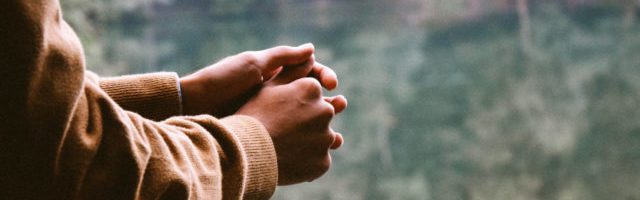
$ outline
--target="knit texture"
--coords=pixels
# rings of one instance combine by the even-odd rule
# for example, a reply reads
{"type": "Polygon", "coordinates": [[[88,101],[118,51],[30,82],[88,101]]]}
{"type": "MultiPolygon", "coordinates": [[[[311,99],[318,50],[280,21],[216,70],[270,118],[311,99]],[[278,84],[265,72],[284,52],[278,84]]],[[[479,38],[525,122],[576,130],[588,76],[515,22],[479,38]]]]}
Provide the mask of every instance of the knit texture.
{"type": "Polygon", "coordinates": [[[160,72],[148,74],[131,75],[116,77],[103,78],[99,80],[101,88],[114,100],[123,108],[130,111],[136,112],[147,118],[157,120],[161,120],[181,114],[181,108],[180,97],[177,88],[178,77],[176,73],[170,72],[160,72]]]}
{"type": "Polygon", "coordinates": [[[277,184],[277,159],[275,156],[275,151],[272,147],[273,145],[268,135],[258,134],[266,131],[262,125],[256,120],[250,117],[244,116],[232,116],[222,119],[222,122],[229,125],[243,145],[243,150],[247,155],[245,173],[248,175],[245,177],[252,177],[256,181],[245,180],[244,197],[248,199],[263,199],[268,198],[273,194],[269,193],[272,186],[277,184]]]}
{"type": "Polygon", "coordinates": [[[165,73],[102,79],[85,70],[83,50],[78,38],[64,20],[57,0],[11,0],[0,2],[0,148],[0,199],[259,199],[271,197],[277,181],[277,167],[274,147],[265,128],[256,120],[245,116],[233,116],[220,120],[209,115],[191,116],[179,116],[179,103],[177,75],[165,73]],[[163,121],[152,120],[169,118],[163,121]]]}

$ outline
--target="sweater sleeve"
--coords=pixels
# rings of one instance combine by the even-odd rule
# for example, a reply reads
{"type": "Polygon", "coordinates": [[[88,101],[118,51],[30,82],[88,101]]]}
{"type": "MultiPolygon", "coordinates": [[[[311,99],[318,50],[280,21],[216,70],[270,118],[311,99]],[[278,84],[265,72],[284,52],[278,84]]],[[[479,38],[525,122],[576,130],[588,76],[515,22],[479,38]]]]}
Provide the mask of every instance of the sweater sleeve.
{"type": "Polygon", "coordinates": [[[104,90],[114,101],[124,109],[135,112],[147,118],[155,120],[163,120],[172,116],[182,115],[182,105],[179,87],[179,79],[176,73],[170,72],[159,72],[155,73],[104,78],[99,79],[100,88],[104,90]]]}
{"type": "MultiPolygon", "coordinates": [[[[0,1],[0,103],[0,145],[3,149],[0,153],[0,196],[9,199],[257,199],[270,197],[277,181],[277,165],[274,147],[264,127],[254,119],[244,116],[233,116],[220,120],[208,115],[185,117],[174,117],[158,122],[145,118],[139,114],[125,110],[101,87],[97,77],[93,74],[85,73],[83,51],[78,38],[62,18],[58,0],[33,1],[27,0],[0,1]]],[[[168,112],[158,111],[160,116],[167,116],[176,110],[169,105],[176,105],[175,89],[157,93],[161,96],[172,96],[158,104],[168,107],[168,112]]],[[[132,98],[128,100],[134,105],[149,100],[132,98]]]]}

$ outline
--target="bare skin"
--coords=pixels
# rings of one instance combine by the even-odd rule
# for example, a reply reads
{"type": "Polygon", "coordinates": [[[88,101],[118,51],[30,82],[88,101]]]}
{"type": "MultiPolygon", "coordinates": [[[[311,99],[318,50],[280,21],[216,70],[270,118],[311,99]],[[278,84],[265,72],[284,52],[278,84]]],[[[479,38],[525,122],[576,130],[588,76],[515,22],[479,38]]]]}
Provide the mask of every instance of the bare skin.
{"type": "MultiPolygon", "coordinates": [[[[338,84],[337,76],[333,70],[315,61],[313,57],[314,49],[313,45],[308,44],[297,47],[281,46],[259,51],[249,51],[228,57],[214,64],[180,79],[183,97],[183,106],[185,114],[193,115],[198,114],[210,114],[217,117],[223,117],[232,114],[252,96],[267,81],[277,73],[284,67],[294,66],[306,63],[312,65],[313,69],[308,75],[312,76],[317,78],[325,88],[331,90],[336,88],[338,84]]],[[[344,102],[335,102],[339,104],[344,102]]]]}
{"type": "Polygon", "coordinates": [[[183,94],[183,106],[186,114],[201,114],[208,113],[221,118],[232,113],[250,116],[260,121],[268,131],[274,143],[278,160],[279,177],[278,184],[285,185],[314,180],[326,172],[332,163],[329,150],[339,148],[343,142],[342,135],[330,129],[330,123],[335,114],[342,112],[347,106],[347,100],[343,96],[323,97],[321,88],[334,89],[338,86],[337,76],[333,70],[315,61],[313,54],[314,48],[311,44],[297,47],[282,46],[260,51],[245,52],[222,60],[180,80],[183,94]]]}
{"type": "Polygon", "coordinates": [[[314,180],[326,172],[332,163],[329,151],[332,147],[339,147],[342,142],[342,136],[330,129],[330,122],[335,114],[335,107],[323,99],[321,85],[316,79],[304,77],[304,73],[299,73],[310,68],[301,65],[298,69],[290,68],[284,71],[271,81],[252,99],[236,113],[251,116],[264,123],[273,140],[278,158],[279,180],[279,185],[285,185],[314,180]]]}

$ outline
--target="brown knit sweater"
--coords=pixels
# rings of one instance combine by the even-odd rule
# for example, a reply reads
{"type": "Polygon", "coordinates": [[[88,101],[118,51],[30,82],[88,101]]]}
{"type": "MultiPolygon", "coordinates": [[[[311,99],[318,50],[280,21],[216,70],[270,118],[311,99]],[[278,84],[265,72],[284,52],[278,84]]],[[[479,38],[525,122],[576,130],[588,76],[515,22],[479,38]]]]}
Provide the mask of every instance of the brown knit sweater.
{"type": "Polygon", "coordinates": [[[1,0],[0,5],[0,199],[261,199],[270,197],[277,181],[277,163],[272,142],[263,126],[254,119],[244,116],[232,116],[220,120],[207,115],[184,117],[172,117],[180,114],[180,100],[176,73],[163,73],[103,79],[85,71],[83,52],[79,39],[62,18],[58,0],[1,0]]]}

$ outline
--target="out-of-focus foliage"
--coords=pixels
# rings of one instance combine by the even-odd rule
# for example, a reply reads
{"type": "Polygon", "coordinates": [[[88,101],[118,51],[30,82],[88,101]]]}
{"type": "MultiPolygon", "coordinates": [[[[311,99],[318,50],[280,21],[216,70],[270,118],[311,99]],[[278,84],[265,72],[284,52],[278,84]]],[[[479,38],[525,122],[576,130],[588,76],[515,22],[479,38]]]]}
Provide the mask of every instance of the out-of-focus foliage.
{"type": "Polygon", "coordinates": [[[589,0],[537,1],[515,0],[374,0],[352,1],[317,0],[298,1],[220,0],[99,0],[95,1],[63,0],[65,18],[75,27],[85,44],[89,69],[108,75],[166,70],[188,73],[222,58],[246,50],[261,49],[280,44],[295,45],[310,41],[317,45],[317,60],[335,68],[341,79],[340,92],[350,99],[350,107],[334,124],[334,128],[344,134],[346,145],[333,153],[334,165],[327,175],[311,183],[279,188],[274,198],[281,199],[640,199],[640,169],[640,47],[640,29],[637,19],[637,0],[589,0]]]}

